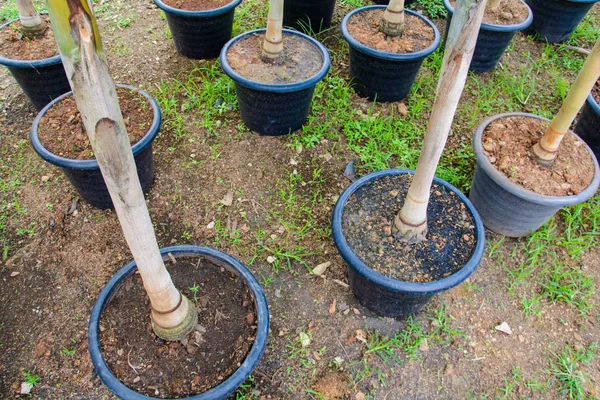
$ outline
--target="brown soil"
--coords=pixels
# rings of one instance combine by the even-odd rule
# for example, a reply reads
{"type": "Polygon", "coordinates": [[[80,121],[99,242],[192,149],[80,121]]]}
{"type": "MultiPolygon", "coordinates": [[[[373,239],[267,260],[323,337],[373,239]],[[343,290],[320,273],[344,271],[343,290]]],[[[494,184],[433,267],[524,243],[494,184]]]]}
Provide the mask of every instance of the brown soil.
{"type": "MultiPolygon", "coordinates": [[[[501,0],[499,7],[495,10],[491,10],[491,7],[486,7],[483,22],[488,24],[501,25],[516,25],[526,20],[529,14],[529,11],[526,5],[520,0],[501,0]]],[[[456,1],[454,0],[449,1],[454,9],[456,6],[456,1]]]]}
{"type": "Polygon", "coordinates": [[[407,282],[429,282],[439,280],[456,272],[467,263],[475,246],[474,223],[465,206],[455,194],[446,190],[443,186],[434,184],[430,203],[428,209],[428,229],[427,240],[414,244],[401,243],[391,235],[391,226],[395,216],[401,209],[413,175],[400,175],[381,178],[358,190],[350,198],[344,208],[342,227],[347,242],[352,251],[370,268],[389,277],[407,282]]]}
{"type": "Polygon", "coordinates": [[[596,102],[596,103],[600,104],[600,78],[596,83],[592,90],[592,95],[596,102]]]}
{"type": "Polygon", "coordinates": [[[231,0],[164,0],[164,3],[174,8],[191,11],[196,11],[209,10],[219,8],[231,3],[231,0]]]}
{"type": "Polygon", "coordinates": [[[219,384],[235,372],[246,357],[254,341],[256,326],[255,308],[251,293],[240,277],[205,258],[185,257],[176,259],[178,263],[167,265],[177,287],[197,305],[199,316],[197,328],[182,342],[166,342],[155,336],[150,325],[150,305],[139,275],[135,274],[127,279],[111,301],[102,315],[100,323],[100,339],[104,358],[116,377],[129,387],[145,395],[163,398],[186,397],[205,392],[219,384]],[[191,287],[199,287],[194,297],[191,287]]]}
{"type": "Polygon", "coordinates": [[[405,13],[405,29],[401,37],[397,38],[389,38],[379,31],[380,22],[383,15],[384,9],[373,9],[355,14],[348,22],[348,30],[351,36],[361,43],[371,48],[381,51],[395,53],[411,53],[420,51],[430,46],[433,42],[435,37],[434,31],[428,24],[418,17],[405,13]]]}
{"type": "Polygon", "coordinates": [[[592,158],[580,139],[570,133],[565,136],[559,148],[558,156],[551,168],[540,166],[534,159],[532,153],[532,146],[539,141],[547,127],[548,123],[539,119],[527,117],[507,117],[495,121],[485,129],[482,140],[484,152],[492,164],[512,182],[516,183],[533,192],[550,196],[565,196],[578,194],[589,186],[594,176],[594,166],[592,158]]]}
{"type": "Polygon", "coordinates": [[[344,397],[348,391],[348,383],[346,377],[342,374],[338,372],[331,373],[328,373],[318,378],[312,388],[318,393],[328,400],[341,400],[349,397],[344,397]]]}
{"type": "MultiPolygon", "coordinates": [[[[87,160],[94,159],[93,152],[74,98],[70,95],[52,107],[41,119],[38,128],[39,139],[44,147],[54,154],[68,159],[87,160]]],[[[145,136],[153,121],[153,110],[146,98],[137,92],[123,88],[117,88],[117,93],[130,142],[132,146],[145,136]]]]}
{"type": "Polygon", "coordinates": [[[21,22],[17,21],[10,25],[0,30],[0,55],[7,58],[15,60],[39,60],[59,55],[53,32],[50,26],[49,18],[43,15],[42,18],[48,25],[43,34],[32,39],[28,39],[24,38],[20,31],[21,26],[21,22]]]}
{"type": "Polygon", "coordinates": [[[321,52],[312,44],[299,36],[284,33],[284,48],[282,57],[277,63],[266,63],[261,58],[264,34],[258,34],[250,36],[236,42],[228,51],[227,60],[231,67],[239,74],[247,78],[258,82],[279,84],[299,82],[315,75],[323,65],[323,58],[321,52]]]}

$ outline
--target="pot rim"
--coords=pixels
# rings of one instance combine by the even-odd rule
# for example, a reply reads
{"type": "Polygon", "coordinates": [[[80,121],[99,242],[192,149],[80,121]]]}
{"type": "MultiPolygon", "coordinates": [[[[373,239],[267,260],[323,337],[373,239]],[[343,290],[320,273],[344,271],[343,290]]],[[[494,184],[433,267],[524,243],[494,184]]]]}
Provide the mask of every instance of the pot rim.
{"type": "MultiPolygon", "coordinates": [[[[519,0],[528,8],[528,17],[524,21],[517,24],[505,25],[495,24],[491,24],[483,22],[481,24],[481,29],[496,32],[502,32],[506,33],[520,31],[525,29],[529,27],[533,20],[533,13],[530,7],[524,0],[519,0]]],[[[446,9],[448,13],[453,14],[454,10],[449,0],[443,0],[443,4],[446,9]]]]}
{"type": "Polygon", "coordinates": [[[586,101],[587,103],[597,115],[600,115],[600,104],[597,102],[596,101],[592,94],[593,93],[590,93],[587,98],[586,101]]]}
{"type": "MultiPolygon", "coordinates": [[[[72,96],[73,92],[71,91],[58,97],[46,105],[37,115],[32,125],[30,132],[30,139],[34,149],[42,159],[50,163],[59,167],[77,170],[89,170],[100,169],[96,159],[88,160],[78,160],[61,157],[51,152],[42,145],[38,135],[38,127],[41,120],[48,110],[60,101],[68,96],[72,96]]],[[[134,157],[136,156],[148,147],[156,137],[160,129],[162,121],[162,113],[155,99],[149,94],[143,90],[129,85],[121,84],[116,84],[116,87],[135,90],[146,98],[153,110],[153,121],[146,134],[141,140],[131,147],[134,157]]]]}
{"type": "Polygon", "coordinates": [[[242,0],[233,0],[229,3],[221,7],[215,9],[205,10],[199,10],[195,11],[179,9],[168,5],[161,0],[153,0],[155,5],[167,13],[173,14],[181,17],[194,18],[207,18],[212,17],[226,13],[238,6],[242,0]]]}
{"type": "Polygon", "coordinates": [[[571,132],[585,147],[592,158],[594,165],[594,177],[589,186],[577,195],[567,196],[552,196],[536,193],[510,181],[508,178],[494,167],[484,153],[482,143],[482,136],[486,127],[494,121],[501,118],[514,116],[529,117],[538,119],[549,122],[550,120],[546,118],[532,114],[519,112],[505,113],[492,116],[483,121],[477,128],[473,136],[473,147],[478,165],[500,186],[517,197],[540,205],[561,207],[581,203],[589,199],[594,195],[600,184],[600,170],[599,165],[592,151],[586,143],[573,132],[571,132]]]}
{"type": "Polygon", "coordinates": [[[222,48],[219,58],[221,66],[224,71],[235,83],[250,89],[264,92],[283,93],[293,92],[303,90],[314,86],[325,77],[329,70],[331,65],[330,56],[328,50],[319,42],[313,38],[300,32],[288,29],[283,29],[283,33],[285,34],[298,36],[308,41],[318,49],[322,56],[323,60],[323,64],[319,71],[312,76],[304,80],[297,82],[282,84],[273,84],[260,82],[246,78],[235,71],[229,64],[227,60],[227,55],[228,51],[234,43],[248,36],[264,32],[267,30],[263,28],[245,32],[229,40],[222,48]]]}
{"type": "MultiPolygon", "coordinates": [[[[250,351],[242,363],[230,377],[218,385],[206,392],[186,398],[190,400],[211,400],[224,398],[238,388],[250,374],[262,356],[266,346],[269,328],[269,314],[267,302],[262,288],[251,272],[237,259],[221,251],[208,247],[193,245],[176,245],[165,247],[160,250],[163,259],[168,260],[168,252],[175,256],[191,256],[196,255],[216,260],[236,272],[252,292],[255,303],[257,318],[257,330],[255,340],[250,351]]],[[[135,261],[131,261],[117,272],[108,282],[99,295],[92,310],[88,327],[88,344],[91,358],[95,369],[104,384],[116,395],[121,399],[134,400],[150,400],[155,398],[143,395],[126,386],[115,377],[103,358],[101,353],[99,335],[99,325],[101,313],[114,294],[119,288],[122,281],[135,273],[137,269],[135,261]]]]}
{"type": "Polygon", "coordinates": [[[347,28],[348,21],[355,14],[373,9],[383,9],[388,7],[384,5],[372,5],[355,9],[346,15],[342,20],[340,28],[344,40],[354,49],[361,52],[376,58],[393,61],[407,61],[425,58],[437,50],[441,42],[441,35],[435,24],[425,17],[411,10],[405,9],[405,13],[418,17],[429,25],[434,30],[434,39],[432,44],[428,47],[419,51],[410,53],[395,53],[382,51],[371,48],[361,43],[353,37],[352,37],[347,28]]]}
{"type": "Polygon", "coordinates": [[[476,209],[466,196],[455,187],[439,178],[434,177],[434,183],[442,185],[457,195],[467,208],[474,221],[476,244],[469,260],[460,270],[445,278],[433,282],[421,283],[406,282],[388,277],[370,268],[353,253],[345,239],[342,228],[342,216],[345,205],[352,194],[361,187],[382,177],[395,175],[414,174],[414,170],[404,169],[390,169],[371,173],[362,177],[351,184],[340,196],[335,206],[332,218],[332,231],[335,244],[340,254],[348,266],[368,280],[390,291],[402,293],[421,295],[429,295],[448,290],[460,284],[472,275],[480,263],[483,256],[485,245],[485,230],[481,219],[476,209]]]}
{"type": "MultiPolygon", "coordinates": [[[[62,60],[60,54],[55,56],[34,60],[18,60],[0,56],[0,64],[10,68],[41,68],[59,64],[61,64],[62,60]]],[[[19,21],[19,18],[17,18],[0,25],[0,30],[16,21],[19,21]]],[[[47,12],[42,12],[41,15],[47,15],[47,12]]]]}

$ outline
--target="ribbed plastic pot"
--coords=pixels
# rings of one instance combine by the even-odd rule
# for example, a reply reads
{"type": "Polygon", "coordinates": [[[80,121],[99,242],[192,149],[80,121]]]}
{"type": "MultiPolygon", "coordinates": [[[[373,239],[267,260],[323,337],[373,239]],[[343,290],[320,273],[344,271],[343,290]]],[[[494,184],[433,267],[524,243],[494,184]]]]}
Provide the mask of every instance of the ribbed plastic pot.
{"type": "MultiPolygon", "coordinates": [[[[474,72],[479,73],[490,71],[494,69],[517,32],[525,29],[532,24],[533,14],[531,10],[523,0],[520,1],[527,6],[529,14],[525,21],[518,24],[508,25],[501,25],[482,23],[479,32],[472,60],[469,69],[474,72]]],[[[449,0],[443,0],[443,4],[447,11],[446,32],[447,36],[454,9],[449,0]]]]}
{"type": "MultiPolygon", "coordinates": [[[[72,96],[72,91],[59,97],[43,108],[34,120],[30,133],[30,137],[34,150],[46,161],[61,168],[63,172],[82,198],[91,205],[102,209],[106,209],[114,207],[107,188],[96,160],[78,160],[61,157],[52,153],[41,144],[38,134],[39,122],[49,109],[66,97],[72,96]]],[[[161,127],[162,115],[159,107],[155,100],[145,91],[136,89],[131,86],[118,84],[119,87],[136,90],[147,99],[151,106],[154,114],[152,123],[144,137],[132,147],[134,157],[140,182],[144,193],[148,192],[154,178],[152,144],[161,127]]]]}
{"type": "Polygon", "coordinates": [[[330,26],[332,18],[336,0],[285,0],[284,5],[283,24],[284,26],[293,28],[306,33],[317,33],[330,26]]]}
{"type": "Polygon", "coordinates": [[[535,115],[523,113],[508,113],[494,116],[484,121],[474,132],[473,145],[477,163],[469,197],[482,218],[484,225],[489,229],[504,236],[515,237],[523,237],[535,231],[563,207],[581,203],[593,196],[598,188],[600,181],[600,171],[596,160],[588,146],[583,143],[594,159],[595,167],[595,174],[590,186],[577,195],[569,196],[549,196],[536,193],[526,189],[512,182],[494,167],[486,156],[482,146],[482,135],[487,126],[497,119],[514,116],[531,117],[546,121],[547,119],[535,115]]]}
{"type": "Polygon", "coordinates": [[[260,134],[270,136],[278,136],[288,134],[300,128],[304,123],[308,115],[316,84],[324,78],[330,68],[330,57],[326,48],[316,40],[306,35],[296,31],[284,29],[284,42],[287,35],[294,35],[303,38],[317,48],[322,58],[323,64],[320,70],[313,76],[305,80],[287,84],[272,84],[255,81],[244,77],[231,68],[227,59],[227,54],[232,45],[238,41],[249,36],[264,33],[266,29],[258,29],[241,34],[232,39],[223,47],[220,57],[221,65],[224,71],[234,82],[242,120],[248,128],[260,134]]]}
{"type": "Polygon", "coordinates": [[[178,9],[165,4],[162,0],[154,0],[155,4],[165,12],[168,23],[176,49],[182,55],[191,59],[209,59],[218,57],[223,46],[231,37],[235,9],[243,0],[235,0],[224,6],[216,9],[201,11],[190,11],[178,9]]]}
{"type": "Polygon", "coordinates": [[[533,20],[531,25],[524,33],[535,36],[537,40],[552,43],[562,42],[567,40],[592,7],[598,0],[525,0],[533,12],[533,20]]]}
{"type": "MultiPolygon", "coordinates": [[[[269,328],[269,312],[264,292],[254,276],[243,264],[233,257],[227,254],[211,248],[192,245],[180,245],[160,249],[165,261],[169,260],[169,253],[176,258],[181,257],[201,257],[209,260],[235,274],[244,280],[253,295],[257,318],[257,328],[255,341],[248,355],[237,370],[227,379],[207,392],[186,398],[190,400],[219,400],[224,399],[238,388],[252,372],[261,358],[266,346],[269,328]]],[[[102,382],[119,398],[123,400],[151,400],[155,398],[143,395],[127,387],[116,378],[102,356],[99,335],[99,326],[101,315],[113,296],[128,277],[132,276],[137,270],[136,263],[132,261],[116,273],[101,291],[92,310],[88,328],[88,345],[92,361],[95,369],[102,382]]],[[[141,320],[134,323],[143,323],[141,320]]]]}
{"type": "Polygon", "coordinates": [[[440,34],[436,26],[426,18],[410,10],[405,10],[405,13],[415,16],[423,20],[434,30],[434,41],[428,48],[412,53],[395,53],[385,52],[369,48],[352,37],[347,28],[348,22],[353,15],[373,9],[384,9],[385,6],[374,5],[356,9],[345,16],[341,24],[341,31],[344,39],[348,42],[350,50],[350,76],[353,88],[359,96],[382,102],[389,102],[398,101],[408,96],[424,59],[435,51],[440,44],[440,34]]]}
{"type": "MultiPolygon", "coordinates": [[[[60,56],[56,56],[37,60],[16,60],[0,56],[0,65],[6,66],[33,105],[39,110],[43,109],[50,101],[71,90],[60,56]]],[[[15,19],[0,26],[0,30],[19,20],[15,19]]]]}
{"type": "Polygon", "coordinates": [[[591,93],[588,97],[579,117],[575,130],[575,131],[580,138],[584,140],[594,153],[597,159],[600,159],[600,105],[595,100],[591,93]]]}
{"type": "Polygon", "coordinates": [[[347,243],[342,230],[342,218],[345,206],[349,198],[362,187],[378,179],[388,176],[408,174],[414,174],[414,171],[403,169],[391,169],[372,173],[357,180],[344,191],[338,200],[334,209],[332,220],[332,231],[335,244],[341,256],[348,266],[348,274],[350,285],[354,294],[363,305],[380,315],[395,318],[404,317],[419,311],[437,294],[457,286],[471,276],[478,267],[483,256],[485,244],[485,230],[479,215],[469,200],[457,188],[438,178],[433,179],[435,183],[443,186],[448,190],[454,192],[464,204],[475,222],[475,235],[476,241],[475,248],[468,262],[460,270],[445,278],[437,281],[426,283],[414,283],[401,281],[387,277],[375,271],[365,264],[356,256],[347,243]]]}

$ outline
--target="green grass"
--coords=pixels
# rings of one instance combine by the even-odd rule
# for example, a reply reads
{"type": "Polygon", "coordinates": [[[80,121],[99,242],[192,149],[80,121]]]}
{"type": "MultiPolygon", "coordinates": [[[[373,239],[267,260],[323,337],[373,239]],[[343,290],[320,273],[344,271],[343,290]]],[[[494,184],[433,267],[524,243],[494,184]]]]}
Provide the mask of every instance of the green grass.
{"type": "Polygon", "coordinates": [[[589,379],[583,370],[584,366],[590,364],[595,357],[598,347],[595,343],[588,347],[575,350],[571,346],[567,346],[562,349],[560,354],[552,353],[549,358],[550,366],[548,372],[553,378],[557,387],[558,393],[566,398],[574,400],[577,399],[584,399],[586,392],[584,385],[589,379]]]}

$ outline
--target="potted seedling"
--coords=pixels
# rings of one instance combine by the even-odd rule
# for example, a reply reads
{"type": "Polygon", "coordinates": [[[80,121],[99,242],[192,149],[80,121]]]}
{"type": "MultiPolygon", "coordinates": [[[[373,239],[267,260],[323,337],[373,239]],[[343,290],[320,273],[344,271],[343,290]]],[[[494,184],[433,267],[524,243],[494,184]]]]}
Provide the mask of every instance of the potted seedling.
{"type": "Polygon", "coordinates": [[[575,130],[579,137],[583,139],[590,147],[594,153],[597,159],[600,159],[600,79],[596,84],[587,98],[578,120],[575,130]]]}
{"type": "Polygon", "coordinates": [[[486,227],[500,234],[515,237],[524,236],[536,230],[562,207],[580,203],[594,195],[600,182],[600,174],[597,161],[591,149],[577,136],[569,131],[569,127],[600,75],[600,39],[598,39],[559,111],[551,122],[544,118],[532,114],[516,113],[497,115],[486,120],[478,127],[474,135],[474,146],[477,164],[469,197],[480,213],[486,227]]]}
{"type": "Polygon", "coordinates": [[[308,34],[313,33],[317,33],[329,27],[330,26],[336,1],[334,0],[286,0],[284,4],[283,17],[283,26],[290,27],[302,31],[308,34]]]}
{"type": "Polygon", "coordinates": [[[53,99],[70,90],[67,78],[55,45],[52,31],[47,24],[46,17],[39,14],[35,9],[32,0],[15,0],[18,12],[19,18],[8,22],[0,26],[0,65],[6,66],[26,95],[39,111],[53,99]]]}
{"type": "Polygon", "coordinates": [[[598,0],[526,0],[533,13],[533,21],[526,33],[535,36],[537,40],[553,43],[563,42],[568,39],[578,25],[598,0]]]}
{"type": "Polygon", "coordinates": [[[177,51],[185,57],[193,59],[209,59],[218,57],[223,46],[231,37],[235,8],[240,4],[242,0],[154,0],[155,4],[165,12],[170,31],[177,51]]]}
{"type": "Polygon", "coordinates": [[[349,281],[356,297],[367,307],[384,316],[400,317],[419,311],[436,294],[460,284],[474,272],[482,258],[485,241],[484,228],[474,207],[458,189],[434,176],[436,168],[444,148],[466,79],[485,5],[485,0],[459,0],[449,31],[435,102],[431,114],[416,171],[400,170],[386,170],[366,175],[349,186],[340,197],[334,209],[332,228],[335,244],[348,266],[349,281]]]}
{"type": "Polygon", "coordinates": [[[76,103],[110,194],[127,243],[135,260],[119,271],[101,292],[90,317],[88,344],[92,361],[102,381],[121,399],[149,398],[139,393],[165,398],[182,397],[221,399],[234,391],[245,379],[257,363],[265,347],[268,329],[268,312],[263,292],[251,273],[235,259],[218,251],[198,246],[177,246],[159,249],[140,183],[137,177],[134,159],[117,97],[117,91],[110,75],[90,0],[48,0],[49,12],[59,48],[76,103]],[[135,347],[136,367],[123,369],[121,365],[130,365],[131,346],[135,347]],[[165,260],[171,260],[171,274],[165,269],[165,260]],[[217,317],[224,312],[228,314],[226,319],[217,317]]]}
{"type": "MultiPolygon", "coordinates": [[[[486,72],[493,70],[500,60],[516,33],[525,29],[531,24],[533,18],[533,14],[527,5],[523,0],[489,0],[487,5],[470,68],[473,71],[477,73],[486,72]]],[[[444,6],[448,12],[447,27],[451,20],[454,8],[455,0],[443,0],[444,6]]]]}
{"type": "Polygon", "coordinates": [[[223,71],[234,81],[242,120],[250,129],[264,135],[274,136],[287,134],[299,129],[307,118],[315,87],[318,82],[324,78],[330,67],[330,60],[328,51],[322,44],[310,37],[297,31],[282,29],[284,0],[270,0],[267,28],[246,32],[234,38],[223,47],[220,58],[223,71]]]}
{"type": "Polygon", "coordinates": [[[423,16],[404,8],[404,0],[393,0],[386,6],[375,5],[359,8],[346,15],[341,24],[341,30],[344,38],[350,46],[350,76],[353,87],[360,96],[384,102],[401,100],[408,95],[424,59],[436,50],[440,43],[440,35],[435,25],[423,16]]]}

